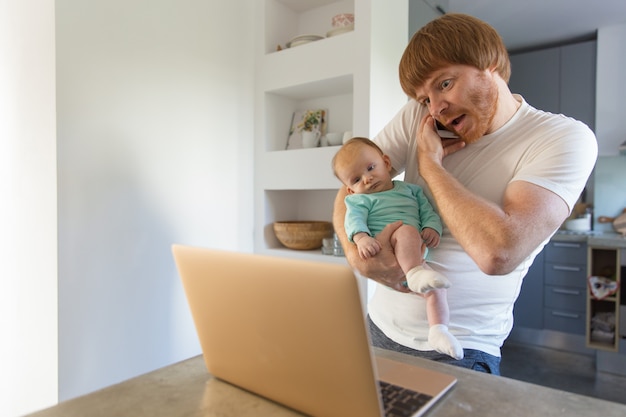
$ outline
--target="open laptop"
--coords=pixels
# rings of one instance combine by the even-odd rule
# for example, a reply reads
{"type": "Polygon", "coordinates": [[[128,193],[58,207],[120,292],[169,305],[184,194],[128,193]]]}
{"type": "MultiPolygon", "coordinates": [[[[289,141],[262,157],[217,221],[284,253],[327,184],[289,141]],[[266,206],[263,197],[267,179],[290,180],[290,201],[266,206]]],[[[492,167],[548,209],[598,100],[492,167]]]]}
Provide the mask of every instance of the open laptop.
{"type": "Polygon", "coordinates": [[[173,252],[197,331],[207,369],[213,376],[306,414],[317,416],[348,416],[375,417],[395,415],[383,411],[382,392],[399,385],[416,394],[416,410],[404,415],[420,416],[457,382],[454,377],[375,356],[371,353],[357,279],[348,266],[174,245],[173,252]]]}

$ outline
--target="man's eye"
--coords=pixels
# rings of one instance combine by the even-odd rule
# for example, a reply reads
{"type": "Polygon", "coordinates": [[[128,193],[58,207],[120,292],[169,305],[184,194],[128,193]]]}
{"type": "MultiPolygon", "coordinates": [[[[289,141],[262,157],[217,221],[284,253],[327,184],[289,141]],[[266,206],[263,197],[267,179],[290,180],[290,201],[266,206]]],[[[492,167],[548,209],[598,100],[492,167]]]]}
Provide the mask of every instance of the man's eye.
{"type": "Polygon", "coordinates": [[[441,89],[445,89],[450,86],[451,82],[451,80],[444,80],[441,84],[441,89]]]}

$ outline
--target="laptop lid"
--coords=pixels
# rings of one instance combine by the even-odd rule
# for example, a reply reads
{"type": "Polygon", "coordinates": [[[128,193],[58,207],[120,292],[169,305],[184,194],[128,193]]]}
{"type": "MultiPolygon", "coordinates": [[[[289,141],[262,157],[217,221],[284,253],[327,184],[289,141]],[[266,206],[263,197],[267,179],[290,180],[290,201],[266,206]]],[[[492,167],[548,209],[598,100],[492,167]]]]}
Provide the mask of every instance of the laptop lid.
{"type": "MultiPolygon", "coordinates": [[[[310,415],[378,417],[382,415],[377,385],[357,280],[348,266],[174,245],[173,252],[199,338],[207,369],[213,376],[310,415]]],[[[391,361],[384,361],[386,379],[412,380],[420,376],[405,372],[406,364],[399,367],[391,361]]],[[[450,379],[437,388],[436,397],[440,396],[442,390],[454,384],[454,378],[446,376],[450,379]]]]}

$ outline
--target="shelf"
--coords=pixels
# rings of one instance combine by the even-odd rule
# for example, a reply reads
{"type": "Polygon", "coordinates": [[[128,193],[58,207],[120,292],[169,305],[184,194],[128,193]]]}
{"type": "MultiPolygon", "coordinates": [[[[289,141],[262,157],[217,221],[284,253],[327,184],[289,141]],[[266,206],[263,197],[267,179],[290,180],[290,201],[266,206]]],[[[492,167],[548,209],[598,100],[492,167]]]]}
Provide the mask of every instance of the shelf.
{"type": "MultiPolygon", "coordinates": [[[[354,13],[354,0],[265,0],[265,10],[264,27],[265,38],[264,49],[266,54],[272,54],[277,53],[277,46],[281,45],[284,49],[287,42],[297,36],[307,34],[325,36],[328,31],[332,29],[332,17],[341,13],[354,13]]],[[[287,49],[297,49],[310,44],[287,49]]]]}
{"type": "MultiPolygon", "coordinates": [[[[587,346],[591,348],[617,352],[619,347],[620,295],[620,288],[614,295],[598,300],[592,297],[591,291],[587,289],[587,329],[586,334],[587,346]]],[[[620,248],[595,247],[590,244],[588,254],[589,265],[588,276],[602,276],[621,283],[621,263],[620,248]]]]}
{"type": "Polygon", "coordinates": [[[282,151],[286,149],[289,136],[289,131],[292,121],[293,112],[310,109],[326,109],[326,132],[343,132],[352,130],[353,110],[353,77],[352,74],[314,81],[284,88],[268,90],[264,93],[264,102],[265,118],[263,119],[266,135],[265,151],[282,151]]]}
{"type": "Polygon", "coordinates": [[[264,190],[314,190],[318,189],[327,190],[338,190],[341,184],[332,172],[331,163],[333,157],[340,147],[336,146],[329,146],[315,148],[274,152],[268,152],[260,156],[257,163],[265,173],[263,177],[258,179],[258,185],[264,190]]]}
{"type": "Polygon", "coordinates": [[[307,251],[293,250],[282,247],[280,248],[276,248],[266,249],[260,252],[265,255],[282,257],[302,259],[320,262],[339,264],[343,264],[347,265],[347,261],[345,257],[341,256],[326,255],[322,254],[321,250],[309,250],[307,251]]]}
{"type": "Polygon", "coordinates": [[[255,88],[254,205],[254,252],[279,256],[303,258],[323,262],[345,262],[345,258],[324,255],[319,251],[297,251],[284,248],[275,237],[272,225],[277,220],[316,220],[331,221],[335,197],[341,184],[333,175],[331,161],[340,146],[325,146],[301,149],[301,144],[288,143],[294,112],[318,109],[326,110],[326,134],[351,132],[355,135],[372,137],[387,123],[406,102],[406,96],[400,88],[397,77],[397,67],[408,38],[408,2],[404,0],[262,0],[257,7],[259,18],[255,40],[255,88]],[[284,48],[287,42],[300,35],[309,34],[324,36],[332,29],[332,17],[341,13],[352,13],[356,16],[353,30],[291,48],[284,48]],[[277,52],[277,45],[284,47],[277,52]]]}

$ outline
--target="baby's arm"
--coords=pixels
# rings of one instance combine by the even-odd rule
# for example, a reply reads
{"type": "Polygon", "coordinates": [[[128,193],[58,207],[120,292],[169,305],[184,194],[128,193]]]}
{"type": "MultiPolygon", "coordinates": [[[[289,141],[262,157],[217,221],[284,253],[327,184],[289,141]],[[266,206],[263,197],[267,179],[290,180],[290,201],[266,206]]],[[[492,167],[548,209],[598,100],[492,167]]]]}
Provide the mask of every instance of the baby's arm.
{"type": "Polygon", "coordinates": [[[352,240],[356,245],[358,249],[359,254],[362,259],[367,259],[370,257],[374,256],[381,250],[381,246],[379,242],[368,234],[364,232],[360,232],[355,234],[354,233],[352,240]]]}

